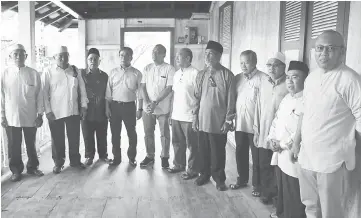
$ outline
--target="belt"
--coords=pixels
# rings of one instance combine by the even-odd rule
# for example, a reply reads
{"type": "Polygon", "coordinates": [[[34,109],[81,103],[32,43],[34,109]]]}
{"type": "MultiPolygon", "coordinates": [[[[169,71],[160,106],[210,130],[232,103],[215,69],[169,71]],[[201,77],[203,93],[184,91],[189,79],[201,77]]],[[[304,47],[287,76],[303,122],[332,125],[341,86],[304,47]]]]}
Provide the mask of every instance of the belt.
{"type": "Polygon", "coordinates": [[[136,102],[134,101],[127,102],[119,101],[115,101],[113,100],[114,103],[125,105],[123,104],[133,104],[136,102]]]}

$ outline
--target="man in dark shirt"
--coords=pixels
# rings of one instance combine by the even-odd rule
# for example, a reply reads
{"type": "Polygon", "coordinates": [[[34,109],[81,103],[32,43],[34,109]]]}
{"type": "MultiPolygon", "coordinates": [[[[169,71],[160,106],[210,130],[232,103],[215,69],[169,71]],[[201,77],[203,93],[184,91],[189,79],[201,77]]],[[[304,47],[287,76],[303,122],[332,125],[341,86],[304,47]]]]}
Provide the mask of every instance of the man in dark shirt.
{"type": "Polygon", "coordinates": [[[99,69],[100,60],[99,62],[100,55],[99,52],[96,48],[91,48],[88,53],[87,60],[88,68],[81,71],[86,87],[87,97],[89,101],[88,106],[87,115],[85,119],[81,121],[83,135],[85,146],[85,155],[86,159],[85,164],[88,165],[92,165],[95,153],[95,144],[94,133],[96,133],[97,141],[97,148],[99,159],[105,162],[109,161],[107,157],[107,137],[108,121],[105,112],[105,105],[106,103],[105,96],[108,79],[108,75],[104,72],[99,69]]]}

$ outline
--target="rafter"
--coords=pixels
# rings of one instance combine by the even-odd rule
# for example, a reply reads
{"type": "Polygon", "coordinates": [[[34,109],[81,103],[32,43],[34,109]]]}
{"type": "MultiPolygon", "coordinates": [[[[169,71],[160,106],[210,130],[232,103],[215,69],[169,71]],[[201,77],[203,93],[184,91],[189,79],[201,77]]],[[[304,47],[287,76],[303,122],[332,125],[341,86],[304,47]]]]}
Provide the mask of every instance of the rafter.
{"type": "Polygon", "coordinates": [[[44,26],[47,26],[52,24],[70,15],[70,14],[66,12],[64,13],[63,13],[56,17],[52,19],[45,23],[44,22],[44,26]]]}
{"type": "Polygon", "coordinates": [[[65,11],[72,15],[73,16],[77,19],[85,19],[82,16],[69,7],[65,5],[65,4],[60,1],[56,0],[52,0],[52,2],[61,8],[65,11]]]}
{"type": "Polygon", "coordinates": [[[16,8],[18,6],[18,2],[16,1],[12,1],[14,2],[7,2],[6,4],[2,3],[1,7],[1,11],[3,12],[16,8]]]}
{"type": "Polygon", "coordinates": [[[73,21],[73,20],[71,17],[69,20],[68,18],[68,22],[67,20],[63,25],[60,26],[58,31],[61,32],[68,28],[69,27],[70,27],[73,21]]]}
{"type": "Polygon", "coordinates": [[[36,2],[38,3],[35,7],[35,11],[37,11],[51,4],[53,2],[48,1],[50,2],[41,1],[36,2]]]}
{"type": "Polygon", "coordinates": [[[42,14],[41,14],[37,17],[36,17],[35,21],[45,19],[43,18],[47,17],[52,14],[62,9],[60,7],[56,7],[56,8],[51,9],[48,11],[42,14]]]}

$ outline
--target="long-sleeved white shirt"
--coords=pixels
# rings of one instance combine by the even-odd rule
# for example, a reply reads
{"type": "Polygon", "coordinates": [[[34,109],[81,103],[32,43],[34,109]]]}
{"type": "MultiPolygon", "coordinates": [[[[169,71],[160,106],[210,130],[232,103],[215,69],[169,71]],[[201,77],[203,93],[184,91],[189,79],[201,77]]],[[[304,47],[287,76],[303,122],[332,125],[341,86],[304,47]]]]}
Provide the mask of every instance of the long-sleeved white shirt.
{"type": "Polygon", "coordinates": [[[43,89],[44,99],[44,107],[46,113],[53,112],[56,119],[60,119],[66,117],[74,115],[79,115],[78,100],[78,87],[79,85],[81,96],[81,107],[87,108],[88,101],[86,91],[85,84],[80,71],[76,68],[77,73],[78,73],[77,77],[74,77],[74,72],[70,64],[67,69],[63,69],[55,65],[43,73],[42,78],[43,89]]]}
{"type": "Polygon", "coordinates": [[[298,160],[301,167],[311,171],[323,173],[331,173],[335,171],[345,162],[347,170],[351,170],[355,168],[355,148],[356,144],[355,131],[361,132],[361,76],[356,72],[345,65],[341,65],[333,70],[325,73],[318,69],[310,73],[305,82],[304,95],[304,110],[302,122],[302,143],[298,160]]]}
{"type": "Polygon", "coordinates": [[[40,74],[36,70],[26,66],[19,68],[15,66],[10,67],[5,69],[1,78],[1,115],[6,118],[9,126],[18,127],[34,127],[37,114],[43,114],[44,109],[43,106],[43,93],[41,87],[41,83],[40,74]]]}
{"type": "Polygon", "coordinates": [[[303,102],[302,95],[302,91],[293,95],[289,94],[286,95],[281,102],[275,117],[272,123],[267,140],[270,141],[271,139],[275,140],[280,141],[280,146],[283,150],[279,153],[280,152],[274,152],[271,161],[271,165],[278,165],[283,172],[288,175],[297,178],[297,168],[299,167],[297,161],[294,165],[290,160],[289,146],[292,146],[293,141],[297,128],[299,118],[301,114],[302,106],[303,102]]]}

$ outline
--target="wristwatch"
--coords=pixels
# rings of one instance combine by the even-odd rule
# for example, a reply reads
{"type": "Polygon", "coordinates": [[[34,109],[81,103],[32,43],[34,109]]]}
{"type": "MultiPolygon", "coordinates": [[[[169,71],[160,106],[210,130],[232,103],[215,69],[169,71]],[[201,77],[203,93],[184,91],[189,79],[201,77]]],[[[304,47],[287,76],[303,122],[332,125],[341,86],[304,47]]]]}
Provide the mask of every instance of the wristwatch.
{"type": "Polygon", "coordinates": [[[231,125],[233,121],[226,121],[227,124],[231,125]]]}

